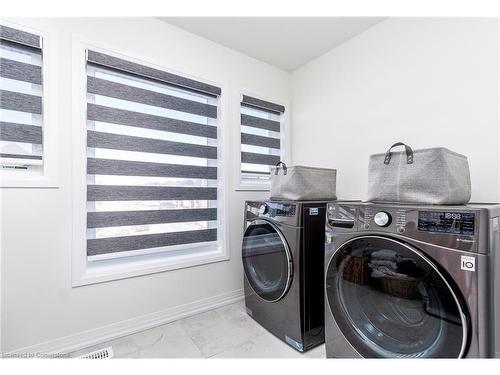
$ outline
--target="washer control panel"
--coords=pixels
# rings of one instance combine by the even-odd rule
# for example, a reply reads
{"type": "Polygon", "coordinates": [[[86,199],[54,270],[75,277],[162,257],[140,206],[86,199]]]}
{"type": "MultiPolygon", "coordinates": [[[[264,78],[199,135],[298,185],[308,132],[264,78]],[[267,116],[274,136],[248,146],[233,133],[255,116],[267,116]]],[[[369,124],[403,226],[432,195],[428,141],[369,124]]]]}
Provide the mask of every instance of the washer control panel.
{"type": "Polygon", "coordinates": [[[479,221],[487,219],[487,211],[473,207],[463,206],[449,206],[445,207],[433,206],[420,206],[397,204],[390,204],[355,202],[328,203],[327,212],[327,231],[332,231],[332,238],[343,233],[358,232],[362,234],[375,233],[392,234],[444,246],[466,251],[478,251],[478,239],[481,234],[479,230],[479,221]]]}

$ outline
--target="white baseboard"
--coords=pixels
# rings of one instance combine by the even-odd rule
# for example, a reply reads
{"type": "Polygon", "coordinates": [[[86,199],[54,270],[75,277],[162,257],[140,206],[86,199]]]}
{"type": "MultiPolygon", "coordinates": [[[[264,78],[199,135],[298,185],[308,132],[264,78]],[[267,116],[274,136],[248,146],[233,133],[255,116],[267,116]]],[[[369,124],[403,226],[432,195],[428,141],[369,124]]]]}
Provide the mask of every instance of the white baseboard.
{"type": "Polygon", "coordinates": [[[65,354],[101,343],[148,329],[184,318],[242,300],[244,295],[243,290],[238,290],[226,293],[152,313],[94,329],[59,338],[38,344],[10,351],[9,353],[56,353],[65,354]]]}

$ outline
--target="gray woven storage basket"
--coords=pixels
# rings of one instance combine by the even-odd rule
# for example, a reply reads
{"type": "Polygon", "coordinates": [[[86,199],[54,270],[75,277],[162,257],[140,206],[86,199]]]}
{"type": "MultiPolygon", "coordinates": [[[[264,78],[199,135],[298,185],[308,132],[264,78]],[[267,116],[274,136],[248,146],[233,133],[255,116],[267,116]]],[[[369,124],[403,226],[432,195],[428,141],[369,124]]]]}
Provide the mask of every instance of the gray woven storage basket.
{"type": "Polygon", "coordinates": [[[336,169],[317,168],[301,166],[295,166],[287,167],[283,162],[279,162],[276,167],[271,168],[271,199],[276,200],[336,200],[336,169]]]}
{"type": "Polygon", "coordinates": [[[391,146],[387,152],[370,156],[369,165],[368,188],[368,201],[383,201],[430,204],[465,204],[469,202],[471,193],[470,173],[467,158],[463,155],[451,151],[445,148],[434,148],[413,150],[408,145],[398,142],[391,146]],[[392,152],[393,147],[404,146],[405,152],[392,152]]]}

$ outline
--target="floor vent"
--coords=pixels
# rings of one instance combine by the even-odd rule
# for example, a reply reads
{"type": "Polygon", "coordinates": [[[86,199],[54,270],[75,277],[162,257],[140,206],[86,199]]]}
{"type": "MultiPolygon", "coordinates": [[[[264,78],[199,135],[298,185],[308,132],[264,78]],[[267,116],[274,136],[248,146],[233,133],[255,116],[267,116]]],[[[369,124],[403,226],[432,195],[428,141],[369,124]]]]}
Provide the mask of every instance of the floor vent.
{"type": "Polygon", "coordinates": [[[79,357],[79,358],[88,359],[103,359],[112,358],[113,356],[113,350],[111,346],[96,351],[85,354],[79,357]]]}

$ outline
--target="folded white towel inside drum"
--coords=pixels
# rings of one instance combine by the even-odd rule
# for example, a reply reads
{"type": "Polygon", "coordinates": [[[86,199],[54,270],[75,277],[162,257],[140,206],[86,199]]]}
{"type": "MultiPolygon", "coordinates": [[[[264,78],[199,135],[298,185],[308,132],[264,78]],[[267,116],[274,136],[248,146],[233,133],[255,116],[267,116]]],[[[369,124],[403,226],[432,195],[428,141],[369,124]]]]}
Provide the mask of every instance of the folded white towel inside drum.
{"type": "Polygon", "coordinates": [[[369,267],[373,269],[372,270],[371,276],[374,278],[382,278],[387,276],[398,277],[407,277],[407,275],[402,274],[395,271],[385,266],[376,266],[370,263],[369,262],[369,267]]]}
{"type": "Polygon", "coordinates": [[[374,260],[374,259],[385,260],[396,262],[400,259],[400,255],[395,252],[395,251],[387,249],[380,249],[382,250],[375,251],[371,253],[371,259],[374,260]]]}
{"type": "Polygon", "coordinates": [[[397,270],[398,267],[396,262],[394,261],[387,260],[383,259],[372,258],[370,262],[373,266],[378,267],[384,266],[393,270],[397,270]]]}

